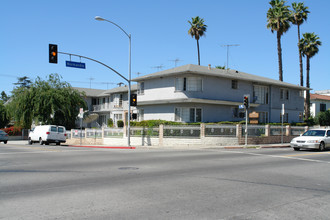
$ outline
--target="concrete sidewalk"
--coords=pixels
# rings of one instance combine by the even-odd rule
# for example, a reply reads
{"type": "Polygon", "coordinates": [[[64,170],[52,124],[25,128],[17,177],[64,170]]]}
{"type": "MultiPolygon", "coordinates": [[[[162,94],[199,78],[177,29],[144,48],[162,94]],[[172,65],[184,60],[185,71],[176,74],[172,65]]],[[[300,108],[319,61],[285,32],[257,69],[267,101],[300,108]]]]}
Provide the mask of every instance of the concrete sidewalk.
{"type": "MultiPolygon", "coordinates": [[[[131,147],[125,146],[118,146],[96,145],[73,145],[61,144],[61,146],[75,147],[96,148],[102,148],[123,149],[136,149],[140,148],[147,149],[218,149],[216,148],[223,149],[249,149],[253,148],[257,149],[264,148],[286,148],[290,147],[290,143],[284,143],[282,144],[272,144],[250,145],[244,145],[226,146],[210,145],[206,146],[202,145],[196,145],[174,146],[129,146],[131,147]]],[[[9,140],[7,144],[20,145],[28,145],[28,141],[26,140],[9,140]]]]}

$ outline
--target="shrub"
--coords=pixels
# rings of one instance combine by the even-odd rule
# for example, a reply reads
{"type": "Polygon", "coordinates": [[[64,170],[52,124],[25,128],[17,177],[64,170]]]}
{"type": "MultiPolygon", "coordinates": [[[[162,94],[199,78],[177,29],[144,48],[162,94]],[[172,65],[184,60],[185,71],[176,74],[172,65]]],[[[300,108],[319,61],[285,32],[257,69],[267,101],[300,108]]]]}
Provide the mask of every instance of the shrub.
{"type": "Polygon", "coordinates": [[[124,123],[123,120],[118,120],[117,122],[117,126],[121,128],[124,127],[124,123]]]}
{"type": "Polygon", "coordinates": [[[15,126],[11,127],[2,129],[3,130],[10,136],[18,136],[22,135],[22,128],[20,127],[16,127],[15,126]]]}
{"type": "Polygon", "coordinates": [[[142,127],[157,127],[161,124],[166,125],[181,125],[184,123],[170,121],[160,120],[144,120],[146,121],[136,122],[131,122],[130,124],[131,126],[142,127]]]}
{"type": "Polygon", "coordinates": [[[330,126],[330,110],[328,110],[324,112],[321,112],[317,115],[316,120],[317,123],[321,126],[330,126]]]}
{"type": "Polygon", "coordinates": [[[113,127],[113,122],[112,118],[109,118],[107,122],[107,126],[109,127],[113,127]]]}

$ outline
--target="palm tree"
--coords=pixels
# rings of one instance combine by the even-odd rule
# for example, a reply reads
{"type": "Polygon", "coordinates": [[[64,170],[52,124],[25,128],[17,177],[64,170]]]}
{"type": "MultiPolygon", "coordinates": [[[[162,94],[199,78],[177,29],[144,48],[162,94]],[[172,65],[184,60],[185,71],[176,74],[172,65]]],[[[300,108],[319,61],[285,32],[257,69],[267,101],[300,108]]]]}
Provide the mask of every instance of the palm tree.
{"type": "MultiPolygon", "coordinates": [[[[310,73],[310,59],[315,55],[318,53],[319,49],[318,47],[322,44],[319,40],[320,39],[314,32],[312,33],[304,33],[302,39],[300,39],[299,44],[299,49],[304,57],[306,57],[306,87],[310,89],[310,81],[309,77],[310,73]]],[[[306,91],[305,108],[305,119],[307,120],[310,116],[310,91],[308,90],[306,91]]]]}
{"type": "Polygon", "coordinates": [[[278,53],[279,73],[279,81],[283,81],[282,57],[281,41],[281,37],[290,27],[290,17],[291,17],[289,8],[290,7],[285,5],[285,1],[283,0],[272,0],[268,3],[272,6],[270,7],[267,13],[267,28],[271,30],[272,34],[275,30],[277,33],[277,45],[278,53]]]}
{"type": "MultiPolygon", "coordinates": [[[[304,6],[304,3],[299,3],[293,2],[292,5],[292,10],[293,8],[291,20],[292,24],[297,25],[298,33],[298,47],[299,49],[300,35],[300,25],[304,23],[303,22],[307,20],[307,16],[309,12],[307,7],[304,6]]],[[[303,68],[302,55],[300,49],[299,51],[299,56],[300,74],[300,85],[303,86],[303,68]]]]}
{"type": "Polygon", "coordinates": [[[188,34],[192,36],[190,37],[195,37],[195,38],[197,41],[198,59],[198,65],[200,65],[200,56],[199,45],[199,41],[200,37],[204,36],[207,28],[207,25],[204,24],[204,19],[203,19],[198,16],[197,15],[194,19],[193,17],[191,21],[188,21],[191,26],[189,30],[188,29],[188,34]]]}

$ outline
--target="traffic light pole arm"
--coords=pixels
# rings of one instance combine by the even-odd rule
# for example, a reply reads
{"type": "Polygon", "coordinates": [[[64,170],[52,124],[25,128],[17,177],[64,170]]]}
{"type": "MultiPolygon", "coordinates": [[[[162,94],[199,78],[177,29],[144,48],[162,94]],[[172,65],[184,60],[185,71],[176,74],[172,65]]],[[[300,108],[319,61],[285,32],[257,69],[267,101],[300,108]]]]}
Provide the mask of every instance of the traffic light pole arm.
{"type": "Polygon", "coordinates": [[[72,56],[75,56],[83,58],[90,60],[91,60],[100,64],[108,68],[117,74],[121,77],[128,82],[130,81],[118,72],[109,66],[97,60],[87,57],[75,54],[68,53],[62,52],[57,52],[60,54],[64,54],[72,56]]]}

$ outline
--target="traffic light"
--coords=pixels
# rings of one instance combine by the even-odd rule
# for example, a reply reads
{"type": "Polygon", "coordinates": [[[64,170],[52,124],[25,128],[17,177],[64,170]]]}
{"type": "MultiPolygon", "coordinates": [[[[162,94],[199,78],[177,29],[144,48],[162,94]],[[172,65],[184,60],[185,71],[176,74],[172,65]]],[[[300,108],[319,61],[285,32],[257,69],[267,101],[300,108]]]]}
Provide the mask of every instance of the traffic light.
{"type": "Polygon", "coordinates": [[[249,107],[249,97],[248,96],[244,96],[244,98],[243,102],[246,109],[250,108],[249,107]]]}
{"type": "Polygon", "coordinates": [[[57,45],[53,44],[49,44],[49,63],[56,63],[57,65],[58,61],[58,56],[57,45]]]}
{"type": "Polygon", "coordinates": [[[133,106],[137,106],[137,94],[131,94],[130,101],[130,105],[133,106]]]}

